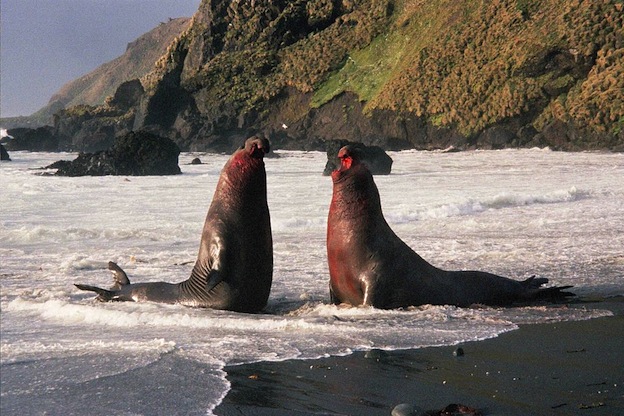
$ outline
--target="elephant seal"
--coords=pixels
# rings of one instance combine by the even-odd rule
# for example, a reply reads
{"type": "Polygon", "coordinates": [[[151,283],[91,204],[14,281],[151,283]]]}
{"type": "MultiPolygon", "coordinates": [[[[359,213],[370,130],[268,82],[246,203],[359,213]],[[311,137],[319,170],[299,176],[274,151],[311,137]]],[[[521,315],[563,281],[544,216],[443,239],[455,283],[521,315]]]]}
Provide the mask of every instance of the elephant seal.
{"type": "Polygon", "coordinates": [[[330,294],[333,304],[346,303],[354,306],[363,305],[386,309],[427,304],[467,306],[477,304],[506,306],[518,302],[530,302],[537,299],[554,299],[575,295],[561,290],[572,286],[540,288],[549,279],[532,277],[522,282],[480,271],[445,271],[431,265],[416,253],[393,232],[383,216],[378,190],[369,171],[354,148],[346,146],[339,150],[340,167],[332,172],[333,192],[328,218],[327,239],[327,249],[330,277],[330,294]]]}
{"type": "Polygon", "coordinates": [[[99,300],[148,301],[245,312],[258,312],[266,306],[272,282],[273,264],[272,236],[267,198],[266,175],[263,157],[271,148],[267,139],[254,136],[246,140],[245,144],[234,152],[222,170],[204,225],[197,260],[188,279],[180,283],[152,282],[131,284],[125,272],[113,262],[108,263],[114,274],[114,285],[108,290],[86,285],[76,284],[79,289],[97,292],[99,300]]]}

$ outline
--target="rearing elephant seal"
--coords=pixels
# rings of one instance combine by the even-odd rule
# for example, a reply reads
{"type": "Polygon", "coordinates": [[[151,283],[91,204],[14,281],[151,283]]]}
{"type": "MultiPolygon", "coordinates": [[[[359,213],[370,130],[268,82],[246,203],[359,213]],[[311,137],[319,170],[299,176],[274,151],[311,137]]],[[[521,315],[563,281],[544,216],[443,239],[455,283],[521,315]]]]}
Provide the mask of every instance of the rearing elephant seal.
{"type": "Polygon", "coordinates": [[[346,145],[339,151],[340,167],[332,173],[333,194],[328,217],[327,248],[330,277],[330,293],[332,302],[371,306],[378,308],[394,308],[427,304],[467,306],[472,304],[503,305],[538,299],[560,298],[574,295],[561,290],[571,286],[544,288],[539,287],[549,280],[542,278],[530,278],[524,281],[517,281],[485,272],[473,271],[444,271],[433,266],[418,255],[395,234],[387,223],[382,213],[379,192],[367,167],[362,163],[356,150],[346,145]]]}
{"type": "Polygon", "coordinates": [[[115,284],[110,290],[85,285],[75,284],[79,289],[97,292],[99,300],[148,301],[247,312],[257,312],[266,306],[272,282],[273,264],[272,236],[267,198],[266,175],[263,158],[271,148],[266,138],[252,137],[246,140],[244,146],[235,151],[222,170],[203,228],[198,257],[189,279],[176,284],[157,282],[131,284],[124,271],[113,262],[109,262],[109,268],[114,272],[115,284]]]}

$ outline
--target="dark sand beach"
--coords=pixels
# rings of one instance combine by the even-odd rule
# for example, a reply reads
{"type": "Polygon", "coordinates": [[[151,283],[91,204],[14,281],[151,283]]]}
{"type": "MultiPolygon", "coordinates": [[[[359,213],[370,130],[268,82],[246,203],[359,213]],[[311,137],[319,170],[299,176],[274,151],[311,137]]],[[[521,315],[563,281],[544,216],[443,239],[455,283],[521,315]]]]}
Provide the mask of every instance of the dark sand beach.
{"type": "Polygon", "coordinates": [[[614,316],[583,321],[528,325],[488,340],[467,343],[457,346],[424,348],[415,350],[358,352],[345,357],[332,357],[315,360],[290,360],[282,362],[263,362],[226,368],[232,389],[214,413],[221,416],[244,415],[390,415],[395,405],[408,402],[421,409],[416,415],[440,410],[455,402],[480,410],[483,415],[624,415],[624,300],[619,298],[597,302],[587,302],[570,306],[612,310],[614,316]],[[462,357],[455,354],[459,346],[464,350],[462,357]]]}

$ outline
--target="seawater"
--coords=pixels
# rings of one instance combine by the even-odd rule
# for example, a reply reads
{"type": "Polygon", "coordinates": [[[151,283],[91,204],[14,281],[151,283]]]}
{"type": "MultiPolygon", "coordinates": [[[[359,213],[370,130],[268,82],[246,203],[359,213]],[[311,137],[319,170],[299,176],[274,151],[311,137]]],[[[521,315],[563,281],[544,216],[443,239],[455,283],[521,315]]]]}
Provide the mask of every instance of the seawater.
{"type": "MultiPolygon", "coordinates": [[[[331,196],[331,179],[321,175],[327,157],[321,152],[277,151],[279,157],[266,159],[269,206],[272,220],[275,264],[274,282],[268,306],[262,314],[242,314],[169,305],[95,302],[92,294],[79,291],[72,285],[79,282],[108,287],[113,281],[105,266],[111,259],[125,269],[132,282],[186,280],[197,253],[202,226],[221,169],[229,155],[184,153],[179,157],[183,175],[163,177],[53,177],[38,169],[58,159],[74,159],[76,154],[11,152],[12,162],[0,163],[0,273],[2,414],[27,414],[79,409],[95,397],[106,400],[121,414],[166,414],[168,409],[160,400],[137,402],[135,391],[148,398],[155,390],[186,414],[211,414],[230,388],[223,369],[227,364],[314,358],[372,349],[392,350],[454,344],[496,336],[521,324],[586,319],[608,315],[609,311],[587,310],[580,306],[541,306],[510,308],[467,308],[428,306],[386,311],[369,308],[345,308],[329,305],[325,240],[327,212],[331,196]],[[139,385],[123,386],[123,381],[131,375],[144,381],[139,385]],[[201,389],[190,402],[179,395],[201,389]],[[193,157],[201,157],[203,165],[189,165],[193,157]]],[[[409,151],[390,153],[394,161],[392,175],[375,177],[387,221],[400,237],[430,263],[446,269],[480,269],[521,280],[534,274],[550,278],[553,285],[572,285],[581,297],[624,295],[624,155],[604,153],[562,153],[541,149],[449,153],[409,151]]],[[[109,414],[112,408],[95,406],[89,414],[109,414]]]]}

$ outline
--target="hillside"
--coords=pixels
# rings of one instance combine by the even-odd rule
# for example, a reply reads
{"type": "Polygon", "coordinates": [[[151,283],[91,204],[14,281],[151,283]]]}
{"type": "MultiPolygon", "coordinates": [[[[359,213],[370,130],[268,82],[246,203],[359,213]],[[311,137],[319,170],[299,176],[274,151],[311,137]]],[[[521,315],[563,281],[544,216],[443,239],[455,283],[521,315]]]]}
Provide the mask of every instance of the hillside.
{"type": "Polygon", "coordinates": [[[53,114],[66,107],[85,104],[94,106],[104,104],[107,97],[112,96],[119,85],[126,81],[141,77],[152,70],[156,61],[165,53],[169,44],[189,27],[190,18],[176,18],[160,25],[127,45],[125,53],[117,58],[100,66],[91,72],[62,86],[60,90],[53,95],[48,104],[29,117],[20,117],[3,119],[3,126],[11,128],[19,126],[31,126],[36,127],[52,123],[53,114]]]}
{"type": "Polygon", "coordinates": [[[498,148],[514,146],[547,146],[567,150],[594,149],[624,149],[624,44],[622,0],[581,1],[533,0],[500,0],[488,2],[348,0],[276,1],[203,1],[188,30],[174,41],[152,71],[141,79],[145,92],[139,103],[128,112],[106,105],[63,112],[56,132],[75,147],[85,146],[71,139],[77,130],[82,138],[94,131],[115,134],[120,130],[142,128],[170,137],[186,150],[229,150],[247,135],[258,132],[268,135],[278,146],[294,148],[322,148],[324,139],[347,139],[394,148],[498,148]],[[110,127],[115,116],[124,122],[119,129],[110,127]]]}

